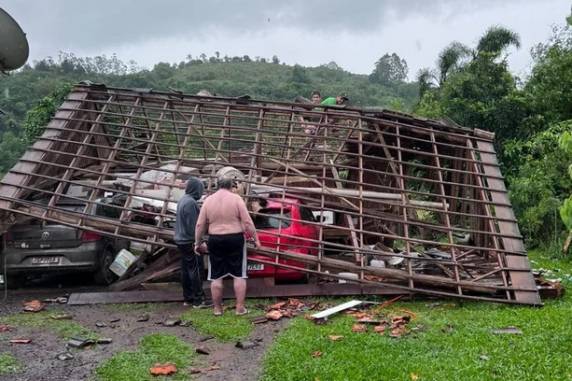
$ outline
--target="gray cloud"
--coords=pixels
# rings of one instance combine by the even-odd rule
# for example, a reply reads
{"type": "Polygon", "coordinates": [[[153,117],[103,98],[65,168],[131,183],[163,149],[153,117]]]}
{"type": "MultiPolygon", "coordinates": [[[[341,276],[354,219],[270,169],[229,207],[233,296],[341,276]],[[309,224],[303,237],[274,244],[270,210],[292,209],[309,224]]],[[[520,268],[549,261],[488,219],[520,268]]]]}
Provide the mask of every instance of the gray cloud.
{"type": "MultiPolygon", "coordinates": [[[[394,0],[383,1],[375,0],[350,1],[346,0],[293,0],[284,2],[256,0],[243,1],[235,0],[186,1],[182,0],[145,1],[139,0],[109,0],[89,1],[67,0],[34,1],[30,0],[6,0],[3,6],[18,19],[32,40],[37,44],[76,46],[95,48],[126,43],[137,43],[149,39],[187,35],[201,36],[215,30],[246,34],[259,33],[272,28],[300,28],[308,31],[335,35],[341,32],[365,33],[380,28],[390,21],[415,15],[440,18],[499,3],[492,0],[470,1],[439,0],[435,1],[415,0],[404,1],[394,0]]],[[[517,0],[504,0],[513,3],[517,0]]]]}

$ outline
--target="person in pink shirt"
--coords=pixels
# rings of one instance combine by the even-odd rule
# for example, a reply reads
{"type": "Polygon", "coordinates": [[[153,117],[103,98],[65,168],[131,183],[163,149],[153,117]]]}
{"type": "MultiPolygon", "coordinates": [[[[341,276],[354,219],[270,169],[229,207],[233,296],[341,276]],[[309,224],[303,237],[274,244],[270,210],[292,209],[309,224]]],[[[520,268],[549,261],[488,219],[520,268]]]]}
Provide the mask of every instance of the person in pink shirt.
{"type": "Polygon", "coordinates": [[[261,248],[252,219],[243,200],[239,195],[232,192],[232,188],[236,186],[235,179],[227,177],[218,178],[218,191],[206,198],[201,208],[195,230],[195,250],[197,250],[203,236],[208,233],[208,279],[211,283],[211,294],[214,306],[214,314],[219,317],[223,312],[222,305],[223,279],[228,276],[232,276],[236,301],[236,315],[242,315],[248,312],[245,306],[246,283],[247,273],[247,265],[245,238],[254,239],[257,248],[261,248]]]}

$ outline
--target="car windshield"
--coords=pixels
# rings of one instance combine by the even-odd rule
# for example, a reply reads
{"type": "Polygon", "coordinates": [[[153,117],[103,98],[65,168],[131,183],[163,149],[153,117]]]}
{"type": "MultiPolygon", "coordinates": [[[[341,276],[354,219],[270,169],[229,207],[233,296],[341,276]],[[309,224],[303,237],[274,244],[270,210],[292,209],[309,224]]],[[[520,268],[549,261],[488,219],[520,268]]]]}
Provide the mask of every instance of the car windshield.
{"type": "Polygon", "coordinates": [[[290,211],[286,210],[282,210],[284,215],[281,218],[281,209],[277,208],[275,209],[262,209],[257,213],[266,214],[264,215],[256,215],[254,218],[254,222],[256,229],[279,229],[281,224],[283,228],[288,228],[291,224],[291,216],[290,211]]]}

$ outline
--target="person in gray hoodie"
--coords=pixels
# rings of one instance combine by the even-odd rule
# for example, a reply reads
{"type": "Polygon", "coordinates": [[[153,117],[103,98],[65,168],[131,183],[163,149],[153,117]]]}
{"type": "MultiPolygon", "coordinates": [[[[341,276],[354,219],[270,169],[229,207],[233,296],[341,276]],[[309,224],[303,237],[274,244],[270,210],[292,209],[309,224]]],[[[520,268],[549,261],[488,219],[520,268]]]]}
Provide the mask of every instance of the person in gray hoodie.
{"type": "Polygon", "coordinates": [[[203,267],[202,257],[194,253],[195,229],[200,210],[197,202],[202,196],[204,187],[201,181],[194,177],[190,177],[186,185],[185,194],[179,201],[177,205],[176,220],[174,240],[181,253],[182,260],[181,264],[182,284],[184,300],[184,305],[191,305],[195,308],[206,307],[205,296],[203,289],[203,281],[202,277],[203,267]]]}

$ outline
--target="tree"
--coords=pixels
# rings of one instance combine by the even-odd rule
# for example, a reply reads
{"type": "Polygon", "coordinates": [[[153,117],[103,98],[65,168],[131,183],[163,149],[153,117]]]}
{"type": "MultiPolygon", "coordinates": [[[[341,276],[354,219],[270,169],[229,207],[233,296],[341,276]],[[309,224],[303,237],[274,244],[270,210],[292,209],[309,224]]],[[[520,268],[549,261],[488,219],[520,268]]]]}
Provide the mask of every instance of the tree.
{"type": "Polygon", "coordinates": [[[495,58],[499,56],[502,52],[511,46],[518,48],[520,48],[520,38],[518,34],[506,28],[499,26],[493,26],[486,31],[484,35],[480,38],[476,48],[477,54],[488,54],[495,58]]]}
{"type": "Polygon", "coordinates": [[[369,76],[369,80],[374,83],[379,83],[384,85],[388,85],[403,81],[407,78],[408,68],[406,61],[402,59],[394,52],[390,55],[386,53],[375,63],[375,67],[373,71],[369,76]]]}
{"type": "Polygon", "coordinates": [[[279,60],[278,56],[274,55],[272,57],[272,63],[275,64],[280,64],[280,60],[279,60]]]}
{"type": "Polygon", "coordinates": [[[437,66],[439,71],[439,84],[442,85],[446,80],[449,74],[453,71],[459,69],[462,63],[462,60],[471,55],[471,50],[466,46],[458,42],[453,42],[442,50],[439,54],[437,62],[437,66]]]}
{"type": "Polygon", "coordinates": [[[305,83],[309,82],[309,80],[305,69],[301,66],[297,64],[293,67],[291,78],[292,82],[297,83],[305,83]]]}

